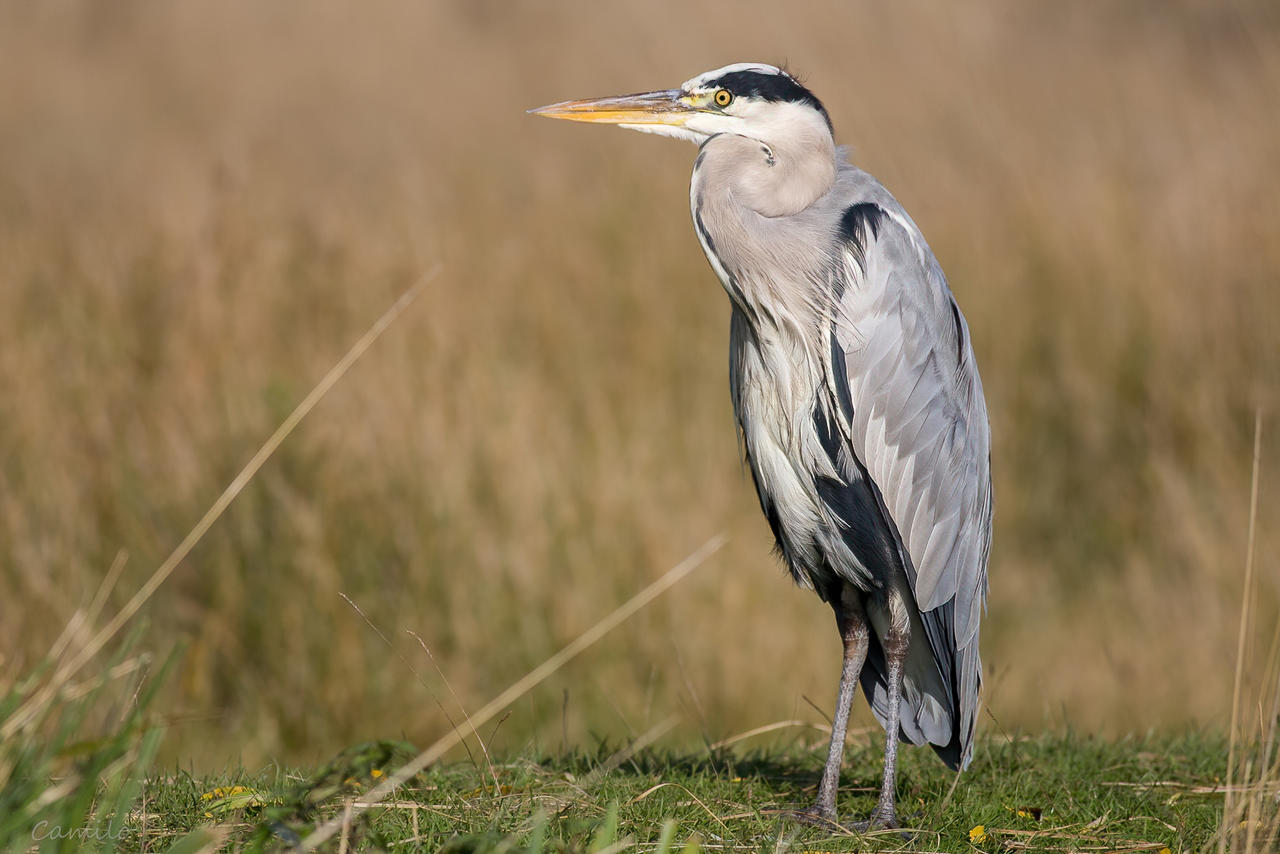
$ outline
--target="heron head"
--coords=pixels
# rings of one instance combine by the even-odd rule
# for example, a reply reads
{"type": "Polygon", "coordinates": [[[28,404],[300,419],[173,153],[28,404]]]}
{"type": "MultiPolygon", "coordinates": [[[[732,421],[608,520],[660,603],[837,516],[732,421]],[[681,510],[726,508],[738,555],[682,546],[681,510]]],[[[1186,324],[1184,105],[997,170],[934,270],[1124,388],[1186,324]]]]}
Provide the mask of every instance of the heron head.
{"type": "Polygon", "coordinates": [[[790,74],[770,64],[738,63],[710,71],[684,82],[680,88],[596,99],[561,102],[529,111],[533,114],[575,121],[616,124],[630,129],[700,142],[720,134],[732,134],[772,144],[784,143],[797,134],[824,134],[830,140],[831,124],[823,104],[790,74]]]}

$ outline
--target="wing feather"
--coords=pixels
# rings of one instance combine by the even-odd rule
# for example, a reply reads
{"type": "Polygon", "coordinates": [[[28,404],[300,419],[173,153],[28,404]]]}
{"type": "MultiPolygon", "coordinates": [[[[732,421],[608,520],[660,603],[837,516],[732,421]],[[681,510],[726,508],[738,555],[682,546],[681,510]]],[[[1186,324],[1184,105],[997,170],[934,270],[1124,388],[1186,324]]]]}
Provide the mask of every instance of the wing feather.
{"type": "Polygon", "coordinates": [[[964,322],[937,263],[914,225],[902,213],[862,204],[860,216],[879,215],[874,227],[847,234],[839,263],[843,280],[833,326],[853,406],[850,428],[850,448],[880,492],[909,564],[906,568],[938,670],[950,687],[950,697],[936,698],[958,713],[958,760],[962,765],[970,755],[974,716],[981,679],[977,641],[979,620],[987,589],[986,562],[991,539],[990,434],[980,380],[964,322]]]}

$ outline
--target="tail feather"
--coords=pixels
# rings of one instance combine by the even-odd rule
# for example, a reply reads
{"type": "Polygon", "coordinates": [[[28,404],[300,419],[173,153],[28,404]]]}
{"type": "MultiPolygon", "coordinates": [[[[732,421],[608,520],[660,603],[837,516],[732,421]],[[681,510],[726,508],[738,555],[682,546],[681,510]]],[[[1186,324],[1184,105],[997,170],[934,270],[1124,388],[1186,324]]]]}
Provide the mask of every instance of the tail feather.
{"type": "MultiPolygon", "coordinates": [[[[928,635],[922,618],[913,616],[912,640],[904,667],[904,684],[900,707],[900,740],[917,745],[929,744],[949,767],[961,771],[971,760],[974,725],[974,711],[961,699],[976,695],[976,685],[970,692],[955,682],[955,676],[976,671],[976,641],[959,653],[963,667],[940,665],[933,644],[925,640],[928,635]],[[969,666],[970,653],[975,666],[969,666]],[[953,678],[945,679],[943,671],[953,678]]],[[[875,718],[886,727],[888,704],[888,670],[881,637],[882,627],[887,625],[887,619],[877,619],[878,615],[870,614],[872,627],[869,651],[859,680],[875,718]]],[[[876,606],[868,602],[868,611],[876,606]]]]}

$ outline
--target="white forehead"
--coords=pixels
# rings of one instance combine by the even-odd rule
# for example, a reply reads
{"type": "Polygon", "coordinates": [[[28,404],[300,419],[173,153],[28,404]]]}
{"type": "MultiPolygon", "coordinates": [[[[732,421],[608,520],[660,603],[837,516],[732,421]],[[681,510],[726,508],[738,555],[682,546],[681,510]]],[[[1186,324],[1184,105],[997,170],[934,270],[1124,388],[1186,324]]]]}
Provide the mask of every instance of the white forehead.
{"type": "Polygon", "coordinates": [[[706,87],[708,83],[717,79],[726,74],[737,72],[750,71],[787,77],[786,73],[779,68],[771,65],[758,63],[734,63],[699,75],[683,83],[681,87],[685,92],[696,91],[706,87]]]}

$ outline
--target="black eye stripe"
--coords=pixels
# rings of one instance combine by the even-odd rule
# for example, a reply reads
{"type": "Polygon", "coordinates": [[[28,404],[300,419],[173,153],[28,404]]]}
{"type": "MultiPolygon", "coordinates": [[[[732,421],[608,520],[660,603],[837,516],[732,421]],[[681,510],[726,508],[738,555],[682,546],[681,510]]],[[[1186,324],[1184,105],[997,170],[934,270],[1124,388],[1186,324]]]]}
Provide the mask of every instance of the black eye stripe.
{"type": "Polygon", "coordinates": [[[747,70],[727,73],[715,80],[708,82],[708,86],[727,90],[736,97],[753,97],[768,101],[787,101],[807,104],[817,110],[827,121],[830,127],[830,120],[824,107],[818,98],[811,92],[792,78],[784,74],[772,74],[747,70]]]}

